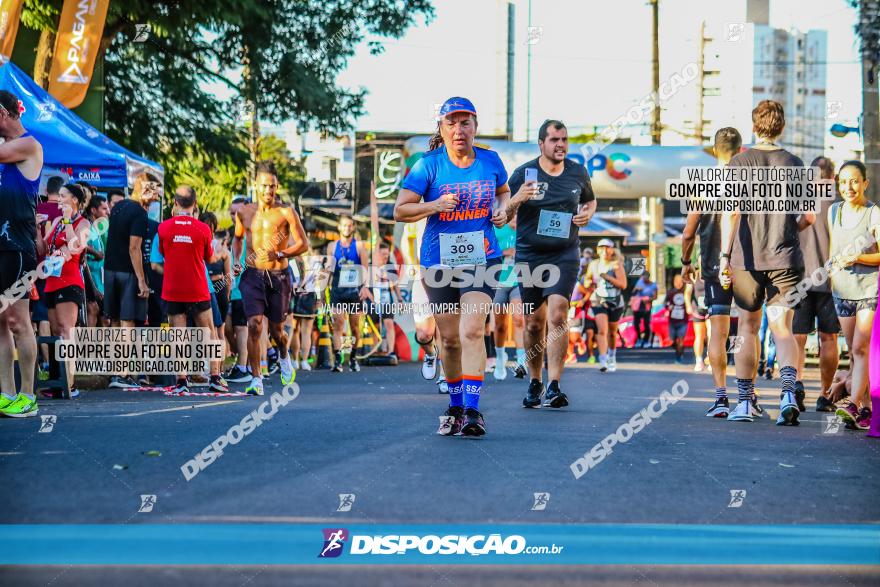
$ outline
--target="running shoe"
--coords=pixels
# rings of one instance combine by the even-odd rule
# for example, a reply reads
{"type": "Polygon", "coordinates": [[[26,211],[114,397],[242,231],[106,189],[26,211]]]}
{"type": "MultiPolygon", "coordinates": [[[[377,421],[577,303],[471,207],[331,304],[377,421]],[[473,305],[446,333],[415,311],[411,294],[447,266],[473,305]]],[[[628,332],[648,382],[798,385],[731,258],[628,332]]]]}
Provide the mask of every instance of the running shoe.
{"type": "Polygon", "coordinates": [[[763,407],[759,403],[759,398],[756,393],[753,392],[751,398],[750,403],[753,415],[756,417],[761,418],[764,416],[764,411],[763,407]]]}
{"type": "Polygon", "coordinates": [[[331,371],[335,373],[339,373],[343,372],[343,367],[341,362],[336,362],[331,370],[331,371]]]}
{"type": "Polygon", "coordinates": [[[281,377],[280,377],[282,385],[290,385],[294,380],[296,375],[296,371],[292,364],[289,359],[279,361],[281,374],[281,377]]]}
{"type": "Polygon", "coordinates": [[[695,371],[693,372],[703,372],[705,368],[705,367],[702,361],[698,361],[695,365],[693,370],[695,371]]]}
{"type": "Polygon", "coordinates": [[[343,362],[342,353],[337,351],[334,355],[334,367],[332,368],[332,372],[339,373],[343,372],[343,362]]]}
{"type": "Polygon", "coordinates": [[[295,360],[292,360],[292,366],[294,370],[296,370],[300,369],[300,364],[298,360],[297,359],[293,359],[295,360]]]}
{"type": "Polygon", "coordinates": [[[447,381],[445,376],[441,375],[437,381],[438,389],[438,393],[443,394],[449,394],[449,389],[447,381]]]}
{"type": "Polygon", "coordinates": [[[790,426],[799,426],[798,416],[799,418],[799,412],[795,398],[795,394],[791,392],[788,392],[781,394],[779,413],[776,423],[777,425],[790,426]]]}
{"type": "Polygon", "coordinates": [[[870,428],[871,420],[871,409],[867,407],[862,407],[859,413],[859,416],[856,420],[855,425],[857,429],[863,430],[867,430],[870,428]]]}
{"type": "Polygon", "coordinates": [[[260,370],[261,377],[266,378],[270,376],[269,368],[267,366],[263,365],[262,367],[261,365],[261,372],[260,370]]]}
{"type": "Polygon", "coordinates": [[[229,382],[234,383],[244,383],[249,382],[252,378],[251,374],[241,368],[236,364],[224,374],[224,379],[229,382]]]}
{"type": "Polygon", "coordinates": [[[434,354],[430,355],[426,353],[423,362],[421,369],[421,374],[424,379],[429,380],[435,379],[437,372],[437,362],[436,347],[434,347],[434,354]]]}
{"type": "Polygon", "coordinates": [[[357,359],[352,356],[349,362],[349,366],[352,372],[360,372],[361,368],[359,363],[357,359]]]}
{"type": "Polygon", "coordinates": [[[310,364],[307,360],[303,360],[300,365],[300,369],[304,371],[311,371],[312,369],[311,365],[310,364]]]}
{"type": "Polygon", "coordinates": [[[497,361],[496,366],[493,372],[493,376],[496,381],[502,381],[506,379],[508,374],[506,366],[503,361],[497,361]]]}
{"type": "Polygon", "coordinates": [[[278,361],[274,361],[269,364],[268,369],[268,375],[270,376],[275,374],[279,372],[281,368],[280,366],[280,362],[278,361]]]}
{"type": "Polygon", "coordinates": [[[135,388],[139,387],[138,383],[130,376],[113,376],[110,380],[109,386],[107,387],[113,388],[126,389],[135,388]]]}
{"type": "Polygon", "coordinates": [[[210,392],[223,393],[227,393],[229,390],[227,383],[222,376],[216,375],[218,376],[211,376],[209,388],[210,392]]]}
{"type": "Polygon", "coordinates": [[[449,406],[440,419],[440,425],[436,434],[445,436],[460,435],[463,424],[463,415],[464,409],[460,406],[449,406]]]}
{"type": "Polygon", "coordinates": [[[264,395],[262,380],[257,378],[253,378],[250,384],[246,388],[245,392],[249,395],[260,396],[264,395]]]}
{"type": "Polygon", "coordinates": [[[529,385],[526,397],[523,400],[523,407],[528,408],[539,408],[541,405],[544,392],[544,388],[541,382],[534,378],[529,385]]]}
{"type": "Polygon", "coordinates": [[[765,372],[765,378],[768,380],[772,380],[774,376],[774,370],[772,367],[768,367],[765,372]]]}
{"type": "Polygon", "coordinates": [[[806,395],[803,383],[800,381],[796,381],[795,386],[795,397],[798,409],[802,413],[807,411],[805,404],[805,399],[806,395]]]}
{"type": "Polygon", "coordinates": [[[515,378],[520,379],[524,379],[528,373],[524,364],[518,363],[514,370],[514,374],[515,378]]]}
{"type": "Polygon", "coordinates": [[[494,371],[495,368],[496,358],[492,357],[488,357],[486,363],[486,367],[485,365],[484,373],[488,373],[494,371]]]}
{"type": "Polygon", "coordinates": [[[555,389],[549,389],[544,397],[543,403],[543,407],[557,408],[561,408],[569,405],[566,395],[557,388],[555,389]]]}
{"type": "Polygon", "coordinates": [[[754,422],[755,417],[751,409],[751,401],[739,401],[733,411],[731,411],[727,417],[728,422],[729,421],[754,422]]]}
{"type": "Polygon", "coordinates": [[[855,428],[858,419],[860,415],[857,406],[852,402],[846,402],[846,404],[837,408],[835,412],[837,416],[847,424],[855,428]]]}
{"type": "Polygon", "coordinates": [[[596,358],[593,356],[591,354],[587,360],[588,365],[589,364],[595,364],[596,362],[596,358]]]}
{"type": "Polygon", "coordinates": [[[716,398],[714,403],[709,409],[706,414],[707,417],[722,418],[727,418],[730,414],[729,400],[726,396],[722,398],[716,398]]]}
{"type": "Polygon", "coordinates": [[[174,386],[173,391],[179,393],[185,393],[189,392],[189,387],[187,379],[179,379],[174,386]]]}
{"type": "Polygon", "coordinates": [[[19,418],[38,416],[39,408],[35,397],[33,400],[19,392],[14,400],[5,407],[0,409],[0,413],[4,416],[19,418]]]}
{"type": "Polygon", "coordinates": [[[821,393],[817,399],[816,406],[816,412],[835,412],[835,404],[824,395],[821,393]]]}
{"type": "Polygon", "coordinates": [[[0,394],[0,410],[4,409],[15,401],[16,397],[8,398],[6,395],[0,394]]]}
{"type": "Polygon", "coordinates": [[[608,357],[608,363],[607,361],[608,371],[611,372],[616,372],[617,368],[616,359],[616,355],[612,355],[608,357]]]}
{"type": "Polygon", "coordinates": [[[483,436],[486,432],[485,425],[483,416],[478,410],[471,408],[466,408],[464,414],[464,422],[461,431],[461,436],[483,436]]]}
{"type": "Polygon", "coordinates": [[[676,356],[675,359],[675,363],[681,365],[685,364],[685,362],[683,358],[679,356],[676,356]]]}

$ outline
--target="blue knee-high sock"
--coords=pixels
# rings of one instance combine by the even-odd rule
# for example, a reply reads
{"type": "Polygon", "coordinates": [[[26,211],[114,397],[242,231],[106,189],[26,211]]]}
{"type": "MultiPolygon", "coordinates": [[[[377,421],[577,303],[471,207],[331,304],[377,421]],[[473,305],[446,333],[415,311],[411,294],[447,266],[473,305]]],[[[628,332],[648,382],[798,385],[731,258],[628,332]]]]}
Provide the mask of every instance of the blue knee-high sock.
{"type": "Polygon", "coordinates": [[[450,396],[450,407],[463,407],[463,382],[460,377],[455,379],[447,379],[447,384],[450,396]]]}
{"type": "Polygon", "coordinates": [[[475,410],[479,410],[479,402],[480,394],[483,382],[483,375],[463,375],[462,383],[464,394],[464,405],[466,409],[471,408],[475,410]]]}

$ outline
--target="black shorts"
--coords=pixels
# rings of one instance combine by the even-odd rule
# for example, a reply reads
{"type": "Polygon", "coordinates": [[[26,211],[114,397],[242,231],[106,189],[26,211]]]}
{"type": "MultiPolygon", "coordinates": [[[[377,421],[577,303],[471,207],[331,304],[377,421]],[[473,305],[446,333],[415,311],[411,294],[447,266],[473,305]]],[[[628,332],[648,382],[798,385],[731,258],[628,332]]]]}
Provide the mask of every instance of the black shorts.
{"type": "Polygon", "coordinates": [[[711,278],[704,278],[705,290],[704,302],[708,310],[709,316],[730,316],[734,296],[732,286],[725,290],[718,280],[711,278]]]}
{"type": "Polygon", "coordinates": [[[776,270],[756,271],[741,269],[733,269],[733,296],[738,307],[747,312],[760,311],[765,301],[768,305],[784,305],[786,296],[789,291],[795,288],[802,279],[804,271],[802,267],[776,270]]]}
{"type": "Polygon", "coordinates": [[[243,301],[240,299],[235,300],[231,300],[230,307],[230,315],[233,327],[242,327],[247,326],[247,317],[245,313],[243,301]]]}
{"type": "Polygon", "coordinates": [[[293,315],[300,318],[314,318],[316,315],[317,295],[313,292],[295,294],[293,305],[293,315]]]}
{"type": "Polygon", "coordinates": [[[289,311],[291,292],[289,273],[285,270],[277,271],[259,270],[248,266],[241,275],[239,287],[244,305],[245,314],[249,318],[256,316],[266,316],[272,323],[283,323],[289,311]]]}
{"type": "Polygon", "coordinates": [[[229,311],[229,302],[228,285],[224,282],[222,287],[214,289],[219,281],[214,281],[210,284],[216,297],[221,324],[224,322],[229,311]]]}
{"type": "Polygon", "coordinates": [[[597,325],[594,318],[588,318],[584,317],[583,324],[582,332],[585,332],[589,330],[597,331],[597,325]]]}
{"type": "Polygon", "coordinates": [[[205,311],[213,308],[210,300],[206,300],[194,302],[164,301],[165,302],[169,316],[184,314],[189,318],[193,318],[205,311]]]}
{"type": "Polygon", "coordinates": [[[48,309],[46,305],[45,286],[46,283],[44,279],[39,279],[34,283],[38,293],[38,299],[30,301],[31,321],[38,324],[40,322],[48,321],[48,309]]]}
{"type": "Polygon", "coordinates": [[[107,316],[114,320],[120,320],[144,322],[147,318],[148,312],[148,299],[138,297],[138,282],[135,274],[115,271],[104,270],[105,287],[104,309],[107,316]]]}
{"type": "Polygon", "coordinates": [[[71,285],[45,294],[46,298],[46,305],[48,309],[54,309],[59,303],[72,303],[76,304],[78,308],[82,308],[85,303],[85,290],[77,285],[71,285]]]}
{"type": "Polygon", "coordinates": [[[612,300],[604,301],[600,298],[593,298],[591,301],[591,306],[594,314],[597,316],[601,314],[607,315],[609,322],[614,323],[619,322],[620,319],[625,310],[625,306],[622,303],[622,298],[617,298],[617,301],[612,300]]]}
{"type": "Polygon", "coordinates": [[[498,271],[493,268],[502,264],[502,257],[487,260],[486,265],[459,267],[452,269],[440,266],[428,268],[422,272],[422,282],[430,304],[435,305],[444,305],[460,304],[463,295],[470,292],[479,292],[489,297],[489,302],[493,301],[495,290],[494,283],[497,279],[498,271]],[[475,277],[471,285],[460,285],[456,283],[475,277]],[[446,284],[451,278],[451,283],[446,284]],[[462,275],[464,279],[457,277],[462,275]]]}
{"type": "Polygon", "coordinates": [[[330,292],[330,305],[334,307],[331,311],[336,314],[347,314],[354,313],[361,314],[365,313],[367,309],[366,305],[360,298],[360,290],[357,288],[332,288],[330,292]]]}
{"type": "MultiPolygon", "coordinates": [[[[27,253],[8,251],[0,251],[0,298],[8,295],[11,300],[29,300],[31,286],[24,282],[23,278],[26,274],[35,270],[37,266],[36,257],[27,253]]],[[[35,322],[48,320],[47,316],[42,315],[38,321],[36,316],[31,319],[35,322]]],[[[31,310],[34,309],[35,304],[31,302],[31,310]]],[[[42,313],[45,314],[45,306],[42,313]]]]}
{"type": "Polygon", "coordinates": [[[840,332],[840,326],[835,308],[833,297],[830,292],[806,292],[806,296],[801,300],[794,313],[792,328],[793,334],[806,335],[814,331],[818,324],[818,332],[836,334],[840,332]]]}
{"type": "Polygon", "coordinates": [[[545,285],[535,283],[528,285],[521,283],[519,285],[521,297],[524,309],[524,313],[528,314],[538,310],[547,298],[553,294],[561,296],[567,300],[571,299],[579,272],[579,260],[558,262],[560,261],[542,260],[530,260],[518,262],[527,264],[531,278],[535,281],[555,277],[546,270],[539,272],[537,267],[554,267],[559,269],[559,278],[549,280],[550,282],[545,285]]]}

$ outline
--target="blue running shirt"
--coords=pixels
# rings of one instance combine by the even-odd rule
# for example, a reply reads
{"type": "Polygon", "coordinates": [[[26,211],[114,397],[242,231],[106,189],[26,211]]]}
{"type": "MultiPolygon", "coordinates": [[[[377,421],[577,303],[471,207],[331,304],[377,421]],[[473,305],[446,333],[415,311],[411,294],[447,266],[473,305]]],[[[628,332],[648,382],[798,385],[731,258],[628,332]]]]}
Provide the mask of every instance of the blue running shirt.
{"type": "Polygon", "coordinates": [[[445,146],[427,152],[415,165],[404,179],[402,187],[422,196],[424,202],[431,202],[447,194],[456,193],[460,202],[454,211],[434,214],[428,217],[420,251],[420,261],[423,266],[430,267],[441,264],[441,235],[451,235],[481,232],[486,260],[500,257],[503,253],[498,245],[491,219],[496,190],[507,183],[508,176],[501,160],[496,152],[474,146],[476,156],[474,162],[467,168],[458,168],[449,161],[445,146]]]}

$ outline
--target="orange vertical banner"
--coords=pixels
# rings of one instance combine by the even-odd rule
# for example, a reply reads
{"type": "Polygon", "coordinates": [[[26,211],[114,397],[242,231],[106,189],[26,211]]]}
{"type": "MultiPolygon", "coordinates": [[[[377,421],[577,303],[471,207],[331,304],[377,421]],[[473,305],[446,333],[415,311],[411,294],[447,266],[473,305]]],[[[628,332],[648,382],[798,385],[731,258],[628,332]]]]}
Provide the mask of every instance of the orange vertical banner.
{"type": "Polygon", "coordinates": [[[0,64],[8,62],[11,57],[20,21],[21,11],[24,0],[0,0],[0,64]]]}
{"type": "Polygon", "coordinates": [[[109,4],[109,0],[65,0],[58,29],[50,74],[48,92],[68,108],[73,108],[82,103],[90,83],[102,36],[109,4]]]}

